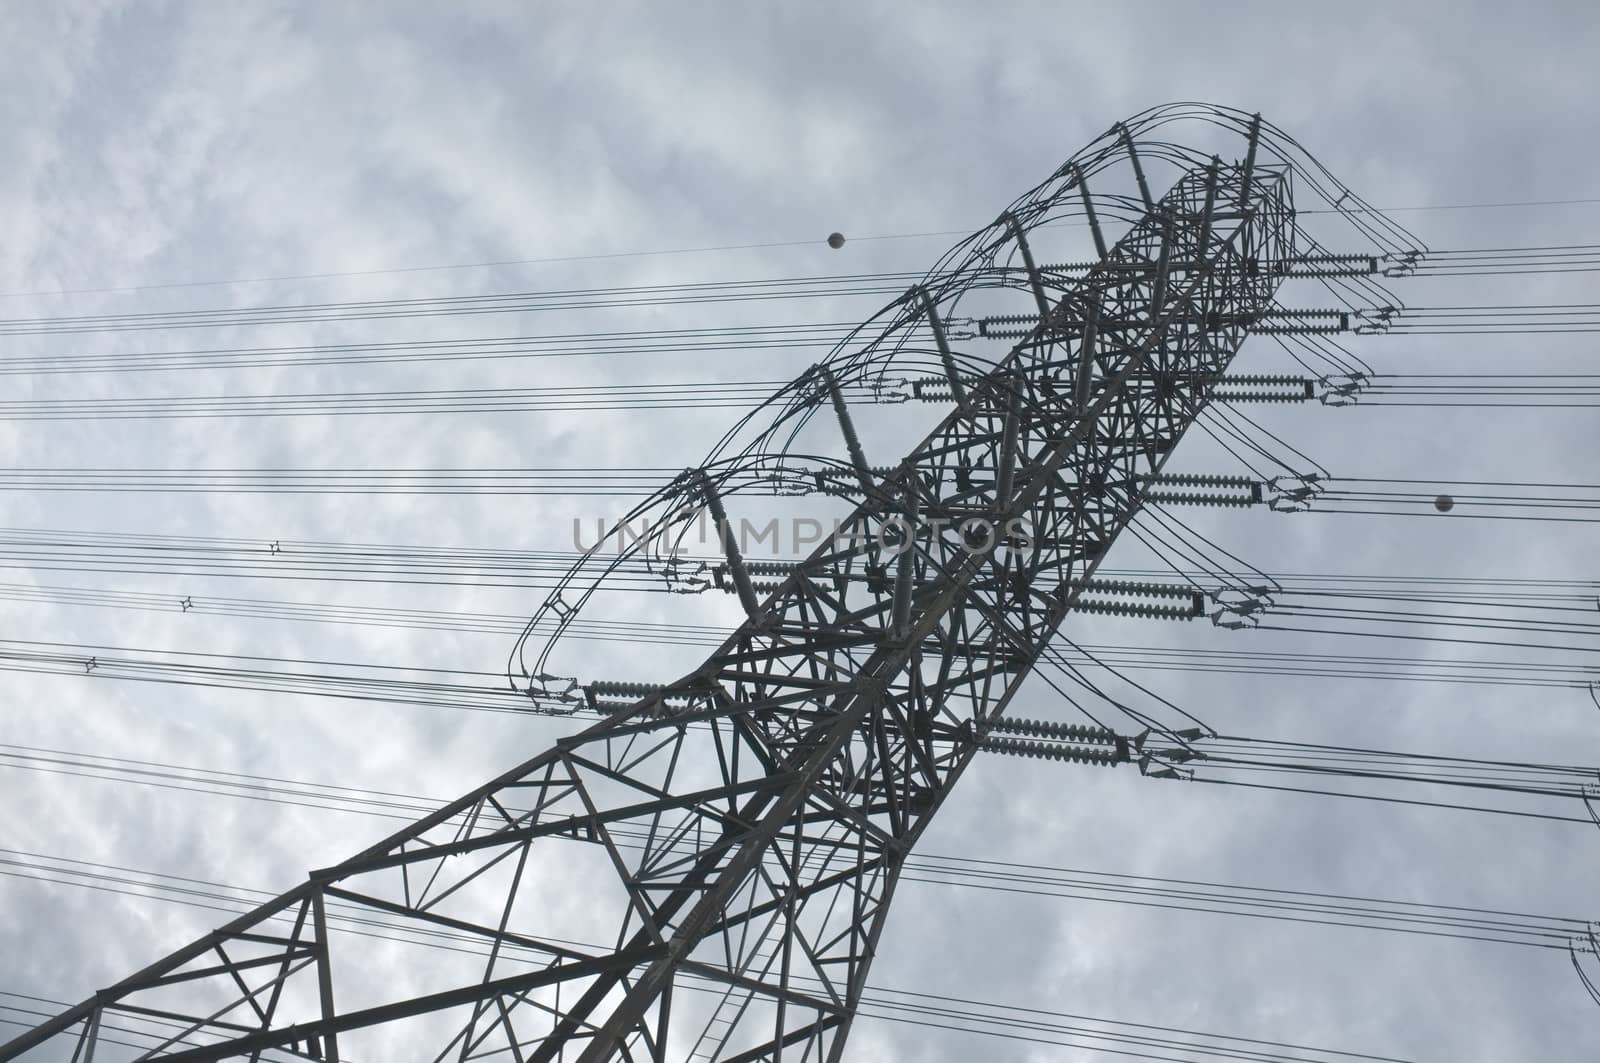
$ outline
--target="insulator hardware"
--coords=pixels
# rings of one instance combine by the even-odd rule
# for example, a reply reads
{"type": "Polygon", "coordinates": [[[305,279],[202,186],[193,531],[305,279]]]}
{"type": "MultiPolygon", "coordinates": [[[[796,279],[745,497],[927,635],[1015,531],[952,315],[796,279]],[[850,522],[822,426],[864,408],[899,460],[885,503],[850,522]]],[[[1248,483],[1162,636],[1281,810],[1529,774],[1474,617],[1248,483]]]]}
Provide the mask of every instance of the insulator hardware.
{"type": "Polygon", "coordinates": [[[1213,331],[1225,327],[1244,327],[1251,335],[1329,335],[1350,331],[1350,316],[1347,312],[1334,310],[1276,308],[1256,315],[1213,315],[1206,323],[1213,331]]]}
{"type": "MultiPolygon", "coordinates": [[[[1162,619],[1190,619],[1204,614],[1204,594],[1185,586],[1092,580],[1087,582],[1075,581],[1071,584],[1072,589],[1094,594],[1133,597],[1147,597],[1188,602],[1186,606],[1152,605],[1087,598],[1081,598],[1071,606],[1074,611],[1162,619]]],[[[769,594],[782,588],[792,568],[781,563],[760,562],[765,578],[752,578],[752,586],[758,593],[769,594]]],[[[734,593],[734,587],[724,580],[717,587],[727,593],[734,593]]]]}
{"type": "Polygon", "coordinates": [[[1361,253],[1324,253],[1312,255],[1303,255],[1290,259],[1278,260],[1293,264],[1310,264],[1376,262],[1373,256],[1361,253]]]}
{"type": "Polygon", "coordinates": [[[1296,403],[1310,401],[1314,396],[1308,388],[1303,392],[1288,394],[1279,392],[1257,391],[1232,391],[1223,386],[1213,393],[1212,398],[1217,401],[1236,403],[1242,402],[1261,403],[1296,403]]]}
{"type": "Polygon", "coordinates": [[[1000,716],[987,721],[982,725],[987,731],[1055,739],[1067,741],[1099,743],[1113,745],[1118,741],[1119,736],[1109,729],[1097,726],[1030,719],[1022,719],[1000,716]]]}
{"type": "Polygon", "coordinates": [[[1219,495],[1211,495],[1189,492],[1150,491],[1145,494],[1144,501],[1168,505],[1193,505],[1219,507],[1247,508],[1261,502],[1260,494],[1231,496],[1219,495]]]}
{"type": "Polygon", "coordinates": [[[851,478],[834,475],[830,472],[817,472],[815,479],[816,489],[819,493],[846,496],[852,496],[858,491],[858,485],[852,482],[851,478]]]}
{"type": "Polygon", "coordinates": [[[1309,379],[1302,376],[1278,374],[1229,374],[1220,381],[1220,385],[1232,385],[1246,387],[1278,387],[1301,388],[1310,383],[1309,379]]]}
{"type": "Polygon", "coordinates": [[[1348,316],[1342,314],[1339,323],[1323,325],[1310,324],[1278,325],[1269,324],[1249,327],[1249,332],[1253,335],[1336,335],[1349,331],[1348,316]]]}
{"type": "Polygon", "coordinates": [[[1253,323],[1263,320],[1337,320],[1348,316],[1345,312],[1336,310],[1304,308],[1274,308],[1262,312],[1248,320],[1253,323]]]}
{"type": "Polygon", "coordinates": [[[977,741],[977,748],[983,751],[1099,766],[1113,766],[1127,761],[1127,757],[1115,749],[1105,749],[1073,745],[1061,745],[1023,739],[985,736],[977,741]]]}
{"type": "MultiPolygon", "coordinates": [[[[1222,401],[1235,402],[1287,403],[1309,401],[1317,397],[1317,382],[1306,377],[1261,375],[1248,377],[1230,377],[1220,380],[1211,398],[1222,401]],[[1287,391],[1278,392],[1255,389],[1281,387],[1287,391]]],[[[911,401],[948,402],[954,398],[948,382],[934,376],[911,381],[911,401]]]]}
{"type": "Polygon", "coordinates": [[[1279,275],[1285,277],[1306,278],[1358,277],[1374,275],[1379,272],[1379,260],[1378,256],[1355,254],[1323,254],[1325,255],[1302,256],[1276,263],[1279,275]]]}
{"type": "Polygon", "coordinates": [[[604,699],[596,698],[589,698],[589,705],[591,710],[602,715],[608,715],[622,709],[628,708],[635,704],[635,700],[608,698],[604,699]]]}
{"type": "Polygon", "coordinates": [[[605,715],[635,706],[642,699],[655,698],[654,710],[658,716],[669,717],[680,713],[696,696],[693,691],[679,690],[670,692],[661,684],[596,680],[581,686],[585,700],[590,710],[605,715]]]}
{"type": "MultiPolygon", "coordinates": [[[[813,487],[818,493],[853,497],[859,495],[863,488],[856,469],[828,468],[819,470],[812,474],[813,487]]],[[[887,466],[869,466],[866,471],[879,482],[893,471],[887,466]]]]}
{"type": "Polygon", "coordinates": [[[1159,474],[1138,478],[1146,487],[1145,501],[1163,504],[1198,505],[1242,508],[1261,503],[1263,499],[1263,488],[1261,483],[1248,477],[1199,474],[1159,474]],[[1192,490],[1162,490],[1175,487],[1200,489],[1208,494],[1192,490]],[[1227,494],[1212,494],[1213,491],[1227,494]]]}
{"type": "Polygon", "coordinates": [[[1073,612],[1147,619],[1180,620],[1191,620],[1203,614],[1203,600],[1185,607],[1090,599],[1080,599],[1071,606],[1073,612]]]}
{"type": "Polygon", "coordinates": [[[1018,314],[992,315],[978,319],[979,336],[987,337],[992,336],[991,327],[1000,326],[1027,325],[1030,329],[1038,324],[1040,315],[1020,313],[1018,314]]]}
{"type": "Polygon", "coordinates": [[[1162,473],[1156,475],[1139,477],[1142,481],[1151,485],[1187,487],[1248,489],[1257,486],[1257,481],[1248,477],[1230,475],[1169,473],[1162,473]]]}
{"type": "MultiPolygon", "coordinates": [[[[1226,328],[1242,328],[1254,335],[1330,335],[1351,331],[1351,316],[1348,312],[1334,310],[1281,308],[1254,314],[1210,314],[1201,319],[1191,319],[1189,323],[1201,325],[1206,331],[1217,331],[1226,328]]],[[[990,339],[1016,340],[1031,337],[1038,328],[1040,316],[1036,314],[989,315],[977,320],[978,336],[990,339]]]]}
{"type": "Polygon", "coordinates": [[[602,681],[596,680],[586,685],[584,689],[591,697],[642,698],[658,692],[664,689],[663,684],[654,684],[630,682],[602,681]]]}
{"type": "MultiPolygon", "coordinates": [[[[780,563],[762,563],[768,575],[751,579],[752,586],[758,593],[769,594],[784,588],[789,576],[797,567],[780,563]]],[[[718,583],[718,589],[732,594],[734,590],[731,584],[718,583]]]]}
{"type": "Polygon", "coordinates": [[[1024,339],[1032,336],[1034,329],[1030,327],[1003,327],[985,329],[980,323],[980,335],[986,338],[1008,340],[1024,339]]]}
{"type": "Polygon", "coordinates": [[[1075,590],[1083,590],[1100,594],[1152,597],[1179,599],[1188,599],[1194,593],[1190,587],[1174,584],[1162,584],[1132,581],[1100,579],[1096,578],[1084,581],[1072,581],[1070,586],[1075,590]]]}
{"type": "Polygon", "coordinates": [[[1230,402],[1306,402],[1317,398],[1319,381],[1308,377],[1285,375],[1230,375],[1220,379],[1212,393],[1212,399],[1230,402]]]}
{"type": "MultiPolygon", "coordinates": [[[[1301,278],[1350,277],[1375,275],[1380,272],[1387,276],[1400,276],[1413,271],[1422,258],[1419,252],[1408,252],[1401,256],[1390,255],[1376,256],[1361,253],[1308,255],[1262,263],[1261,269],[1271,276],[1301,278]],[[1404,272],[1391,272],[1393,268],[1404,272]]],[[[1041,264],[1040,269],[1043,274],[1062,276],[1077,276],[1091,271],[1112,272],[1120,271],[1147,272],[1149,267],[1138,263],[1120,263],[1100,261],[1041,264]]]]}
{"type": "Polygon", "coordinates": [[[946,380],[933,377],[927,377],[911,381],[911,397],[913,401],[931,402],[936,401],[953,401],[954,395],[950,383],[946,380]]]}

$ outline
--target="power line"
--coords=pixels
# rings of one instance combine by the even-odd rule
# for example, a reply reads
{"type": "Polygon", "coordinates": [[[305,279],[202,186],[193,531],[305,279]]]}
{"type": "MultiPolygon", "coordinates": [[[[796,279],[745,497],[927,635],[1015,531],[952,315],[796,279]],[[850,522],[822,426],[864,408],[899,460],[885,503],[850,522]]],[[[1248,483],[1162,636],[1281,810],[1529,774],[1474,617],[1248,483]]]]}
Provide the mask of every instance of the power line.
{"type": "MultiPolygon", "coordinates": [[[[292,324],[468,317],[504,314],[739,303],[818,298],[877,297],[901,298],[911,285],[940,283],[939,273],[881,272],[874,273],[817,275],[463,295],[270,304],[138,312],[0,318],[0,336],[76,335],[204,328],[234,328],[292,324]]],[[[1594,306],[1531,304],[1439,307],[1390,305],[1355,315],[1370,328],[1396,332],[1456,327],[1553,329],[1590,320],[1594,306]]],[[[1600,265],[1600,244],[1574,252],[1562,251],[1558,257],[1457,257],[1435,264],[1424,258],[1403,267],[1417,275],[1509,275],[1527,272],[1590,272],[1600,265]]],[[[963,275],[964,285],[1001,288],[1027,285],[1027,273],[1011,266],[991,266],[963,275]]],[[[1098,264],[1089,261],[1041,264],[1037,269],[1053,278],[1080,278],[1098,264]]],[[[1287,259],[1277,264],[1283,270],[1316,266],[1317,258],[1287,259]]],[[[816,327],[850,330],[849,322],[816,327]]],[[[247,348],[206,352],[239,355],[247,348]]],[[[806,325],[776,327],[793,331],[806,325]]],[[[539,337],[550,342],[563,337],[539,337]]]]}
{"type": "MultiPolygon", "coordinates": [[[[719,253],[729,251],[805,247],[814,248],[826,241],[814,237],[804,239],[718,244],[688,247],[489,260],[472,262],[220,279],[161,282],[134,285],[89,287],[73,289],[0,292],[0,298],[14,298],[145,292],[163,290],[336,279],[431,272],[447,272],[529,265],[573,263],[631,258],[719,253]]],[[[1381,208],[1306,209],[1299,212],[1308,215],[1341,213],[1347,210],[1382,214],[1460,210],[1515,209],[1558,206],[1582,206],[1600,203],[1600,198],[1567,198],[1561,199],[1418,205],[1381,208]]],[[[971,230],[936,230],[920,232],[849,236],[849,241],[857,243],[966,236],[971,230]]],[[[1086,222],[1056,222],[1051,227],[1086,227],[1086,222]]]]}
{"type": "Polygon", "coordinates": [[[581,706],[537,699],[508,687],[501,674],[481,671],[190,651],[119,647],[101,644],[0,639],[0,670],[167,684],[196,688],[245,690],[471,711],[562,716],[572,715],[581,706]]]}
{"type": "MultiPolygon", "coordinates": [[[[1583,663],[1435,659],[1421,662],[1411,657],[1304,653],[1281,650],[1193,650],[1117,645],[1088,645],[1060,651],[1079,664],[1109,663],[1138,666],[1151,671],[1177,671],[1312,678],[1338,678],[1527,687],[1583,688],[1600,680],[1600,671],[1583,663]]],[[[48,603],[69,606],[129,609],[183,615],[489,634],[517,634],[527,629],[526,619],[519,615],[368,606],[348,604],[0,583],[0,600],[48,603]]],[[[633,644],[710,646],[719,643],[722,630],[713,626],[639,621],[578,619],[569,623],[564,636],[578,640],[633,644]]],[[[404,578],[396,582],[432,582],[481,585],[488,580],[446,573],[430,579],[404,578]]],[[[340,581],[337,577],[294,576],[269,564],[262,576],[340,581]]],[[[1317,614],[1278,607],[1274,610],[1292,616],[1317,614]]],[[[552,586],[549,580],[528,578],[526,586],[552,586]]],[[[1452,618],[1442,615],[1431,625],[1451,627],[1452,618]]],[[[658,577],[641,588],[659,589],[658,577]]],[[[1346,629],[1331,629],[1320,633],[1357,633],[1346,629]]],[[[617,589],[641,589],[623,582],[617,589]]],[[[1495,643],[1518,648],[1518,641],[1495,643]]]]}
{"type": "Polygon", "coordinates": [[[38,356],[12,355],[0,359],[0,374],[74,375],[90,373],[394,364],[479,360],[611,357],[643,358],[685,353],[740,353],[755,350],[831,349],[849,334],[850,326],[827,323],[792,323],[786,324],[622,331],[608,330],[445,339],[244,346],[101,353],[71,352],[38,356]]]}
{"type": "MultiPolygon", "coordinates": [[[[1411,901],[1388,900],[1322,891],[1290,890],[934,854],[908,859],[903,882],[1013,893],[1060,899],[1086,900],[1428,936],[1565,951],[1592,926],[1589,920],[1411,901]]],[[[155,762],[140,759],[0,743],[0,769],[5,769],[310,808],[406,821],[441,805],[442,801],[424,796],[155,762]]],[[[643,842],[646,833],[619,828],[617,837],[643,842]]]]}
{"type": "MultiPolygon", "coordinates": [[[[214,395],[203,396],[99,397],[80,399],[36,399],[0,401],[0,420],[27,421],[161,419],[209,417],[258,418],[262,417],[478,414],[492,413],[681,410],[726,407],[750,409],[772,401],[784,382],[748,380],[471,389],[214,395]]],[[[903,388],[885,397],[884,390],[862,385],[847,385],[842,389],[847,402],[907,401],[911,395],[903,388]]]]}

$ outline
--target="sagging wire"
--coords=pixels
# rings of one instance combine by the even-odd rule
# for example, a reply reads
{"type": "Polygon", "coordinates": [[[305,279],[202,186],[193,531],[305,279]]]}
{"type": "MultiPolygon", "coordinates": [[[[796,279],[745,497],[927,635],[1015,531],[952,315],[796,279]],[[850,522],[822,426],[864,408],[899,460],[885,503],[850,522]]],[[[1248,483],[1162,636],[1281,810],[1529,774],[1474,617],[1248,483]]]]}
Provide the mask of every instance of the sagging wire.
{"type": "MultiPolygon", "coordinates": [[[[1140,516],[1147,516],[1173,537],[1161,540],[1170,547],[1175,539],[1181,546],[1184,537],[1201,542],[1203,547],[1188,547],[1198,551],[1202,559],[1199,568],[1206,570],[1203,548],[1208,548],[1242,567],[1259,582],[1246,582],[1250,578],[1213,564],[1208,571],[1226,588],[1243,593],[1259,593],[1263,584],[1273,593],[1281,592],[1282,588],[1276,578],[1223,547],[1169,512],[1166,506],[1158,502],[1151,502],[1141,507],[1140,516]]],[[[1163,532],[1153,529],[1153,533],[1159,538],[1163,532]]],[[[1211,588],[1199,588],[1209,593],[1215,593],[1211,588]]],[[[1182,576],[1182,570],[1175,570],[1182,576]]]]}
{"type": "MultiPolygon", "coordinates": [[[[1140,683],[1087,650],[1081,645],[1063,636],[1058,636],[1074,650],[1095,665],[1149,697],[1159,702],[1190,721],[1205,734],[1215,736],[1217,732],[1208,724],[1170,700],[1140,683]]],[[[1052,647],[1047,647],[1047,652],[1052,654],[1054,663],[1068,672],[1077,680],[1151,730],[1179,741],[1174,731],[1150,717],[1131,709],[1100,691],[1098,687],[1083,676],[1079,669],[1052,647]]]]}
{"type": "Polygon", "coordinates": [[[1579,958],[1579,951],[1584,952],[1592,957],[1600,957],[1600,937],[1597,937],[1595,924],[1591,923],[1584,935],[1572,938],[1569,943],[1568,949],[1570,961],[1583,987],[1597,1006],[1600,1006],[1600,985],[1584,970],[1579,958]]]}

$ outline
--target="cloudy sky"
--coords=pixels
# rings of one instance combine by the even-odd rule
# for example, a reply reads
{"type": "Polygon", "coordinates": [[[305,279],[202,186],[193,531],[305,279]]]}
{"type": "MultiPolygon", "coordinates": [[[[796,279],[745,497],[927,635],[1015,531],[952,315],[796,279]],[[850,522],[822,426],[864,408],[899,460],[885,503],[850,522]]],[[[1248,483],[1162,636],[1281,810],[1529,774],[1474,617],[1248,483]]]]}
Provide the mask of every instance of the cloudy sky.
{"type": "MultiPolygon", "coordinates": [[[[1600,243],[1600,204],[1421,211],[1428,206],[1593,199],[1600,27],[1584,3],[1379,5],[753,4],[55,3],[0,7],[1,204],[0,315],[4,319],[407,298],[929,267],[959,233],[978,227],[1116,120],[1167,100],[1203,100],[1265,113],[1362,195],[1439,249],[1600,243]]],[[[1561,952],[909,884],[901,892],[871,981],[885,987],[1418,1060],[1578,1059],[1600,1019],[1561,952]]],[[[979,760],[924,841],[929,853],[1594,918],[1600,837],[1576,825],[1176,784],[991,757],[979,760]]],[[[536,718],[4,672],[4,743],[447,797],[539,750],[566,727],[536,718]]],[[[681,468],[698,460],[735,412],[0,422],[8,468],[359,468],[598,466],[681,468]]],[[[274,891],[368,844],[388,827],[362,817],[4,768],[0,848],[274,891]]],[[[1158,672],[1151,687],[1229,732],[1499,758],[1600,764],[1600,721],[1582,691],[1158,672]]],[[[5,528],[568,550],[572,517],[614,516],[624,499],[6,492],[5,528]]],[[[1260,413],[1264,422],[1341,476],[1591,484],[1600,433],[1589,410],[1332,410],[1310,405],[1260,413]]],[[[1251,512],[1193,518],[1228,548],[1266,571],[1599,579],[1591,526],[1251,512]]],[[[119,374],[5,375],[13,399],[295,393],[787,378],[814,352],[718,353],[119,374]]],[[[26,604],[0,598],[9,638],[501,672],[511,637],[26,604]]],[[[13,875],[0,878],[0,991],[76,1001],[224,919],[217,912],[13,875]]],[[[648,307],[555,319],[513,315],[5,338],[4,358],[248,346],[861,320],[875,301],[840,298],[741,306],[648,307]]],[[[3,582],[531,616],[540,590],[285,583],[5,569],[3,582]]],[[[1587,335],[1375,337],[1357,349],[1381,371],[1581,369],[1587,335]]],[[[1085,643],[1406,654],[1414,647],[1080,618],[1070,634],[1085,643]]],[[[854,1059],[1080,1059],[1086,1052],[866,1020],[854,1034],[854,1059]]],[[[1593,303],[1593,275],[1395,281],[1397,296],[1422,305],[1593,303]]],[[[670,679],[692,667],[694,648],[576,645],[567,667],[586,678],[670,679]]],[[[640,594],[613,606],[635,620],[731,620],[731,605],[640,594]]],[[[1199,450],[1185,468],[1233,472],[1199,450]]],[[[1038,694],[1021,714],[1066,713],[1038,694]]]]}

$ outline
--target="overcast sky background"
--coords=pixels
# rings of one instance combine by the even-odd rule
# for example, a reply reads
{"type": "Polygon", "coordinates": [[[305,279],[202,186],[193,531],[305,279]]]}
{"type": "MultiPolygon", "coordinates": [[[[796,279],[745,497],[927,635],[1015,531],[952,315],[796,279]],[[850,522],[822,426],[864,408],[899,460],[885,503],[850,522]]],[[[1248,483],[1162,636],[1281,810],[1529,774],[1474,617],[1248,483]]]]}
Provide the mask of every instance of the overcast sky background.
{"type": "MultiPolygon", "coordinates": [[[[620,284],[927,268],[951,238],[867,238],[977,228],[1113,122],[1157,103],[1190,98],[1262,111],[1376,206],[1594,198],[1600,29],[1589,5],[968,4],[466,4],[56,3],[0,7],[1,317],[487,293],[620,284]],[[750,244],[763,248],[399,273],[361,271],[750,244]],[[361,276],[62,295],[26,294],[343,272],[361,276]],[[822,242],[832,229],[854,238],[838,253],[822,242]]],[[[898,895],[873,984],[1430,1061],[1584,1058],[1600,1019],[1562,953],[911,885],[898,895]]],[[[1576,826],[1150,782],[1135,775],[989,757],[970,771],[923,844],[927,852],[1587,917],[1599,915],[1600,836],[1576,826]]],[[[3,741],[448,797],[521,760],[570,727],[546,720],[3,673],[3,741]]],[[[242,467],[691,465],[734,415],[704,412],[0,424],[5,465],[242,467]]],[[[0,770],[0,845],[275,891],[363,847],[389,828],[365,818],[0,770]]],[[[1158,673],[1151,685],[1226,731],[1452,753],[1600,764],[1600,721],[1582,692],[1158,673]]],[[[568,549],[571,517],[614,515],[625,501],[5,493],[2,526],[540,549],[568,549]]],[[[1304,406],[1260,416],[1339,475],[1591,483],[1600,434],[1590,411],[1342,410],[1304,406]]],[[[1593,533],[1582,526],[1280,514],[1195,514],[1195,524],[1264,570],[1597,578],[1593,533]]],[[[298,392],[791,376],[814,353],[549,360],[5,379],[11,397],[298,392]]],[[[0,989],[76,1001],[221,921],[215,912],[0,877],[0,989]]],[[[0,603],[10,637],[502,670],[510,639],[0,603]]],[[[553,321],[508,317],[6,340],[6,355],[546,332],[553,321]]],[[[532,615],[541,592],[248,583],[14,571],[5,580],[532,615]]],[[[1396,214],[1434,248],[1600,243],[1600,205],[1396,214]]],[[[1382,370],[1589,365],[1588,336],[1372,339],[1357,349],[1382,370]]],[[[1083,1053],[864,1020],[854,1034],[851,1058],[908,1061],[1081,1058],[1083,1053]]],[[[691,327],[736,322],[854,322],[877,308],[862,299],[589,314],[578,328],[691,327]]],[[[1087,618],[1074,621],[1079,641],[1376,653],[1403,649],[1087,618]]],[[[1594,302],[1592,274],[1394,283],[1408,302],[1594,302]]],[[[673,678],[695,664],[696,650],[577,645],[571,667],[584,677],[673,678]]],[[[630,616],[666,620],[685,602],[662,594],[625,602],[630,616]]],[[[1064,714],[1033,690],[1021,715],[1064,714]]],[[[1198,450],[1182,467],[1226,472],[1198,450]]]]}

